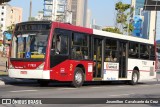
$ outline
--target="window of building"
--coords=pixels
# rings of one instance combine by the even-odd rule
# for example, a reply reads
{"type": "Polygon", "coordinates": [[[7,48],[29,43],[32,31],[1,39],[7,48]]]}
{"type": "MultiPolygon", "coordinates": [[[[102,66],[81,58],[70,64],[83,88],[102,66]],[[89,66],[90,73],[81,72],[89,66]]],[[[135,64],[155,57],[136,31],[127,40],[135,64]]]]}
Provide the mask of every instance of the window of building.
{"type": "Polygon", "coordinates": [[[129,52],[129,57],[134,58],[138,58],[139,56],[139,47],[138,43],[130,42],[129,45],[129,50],[128,54],[129,52]]]}
{"type": "Polygon", "coordinates": [[[4,6],[2,6],[2,9],[4,9],[4,6]]]}
{"type": "Polygon", "coordinates": [[[4,12],[2,12],[1,15],[4,15],[4,12]]]}
{"type": "Polygon", "coordinates": [[[117,52],[118,54],[117,47],[117,40],[107,39],[106,38],[106,42],[105,45],[106,43],[105,52],[105,61],[108,62],[117,62],[118,61],[117,52]]]}
{"type": "Polygon", "coordinates": [[[13,13],[13,9],[12,8],[11,13],[13,13]]]}
{"type": "Polygon", "coordinates": [[[3,21],[3,18],[1,18],[1,21],[3,21]]]}
{"type": "Polygon", "coordinates": [[[84,60],[85,58],[85,60],[89,59],[89,54],[88,49],[89,51],[88,35],[86,34],[78,33],[74,33],[72,37],[72,57],[73,59],[84,60]]]}

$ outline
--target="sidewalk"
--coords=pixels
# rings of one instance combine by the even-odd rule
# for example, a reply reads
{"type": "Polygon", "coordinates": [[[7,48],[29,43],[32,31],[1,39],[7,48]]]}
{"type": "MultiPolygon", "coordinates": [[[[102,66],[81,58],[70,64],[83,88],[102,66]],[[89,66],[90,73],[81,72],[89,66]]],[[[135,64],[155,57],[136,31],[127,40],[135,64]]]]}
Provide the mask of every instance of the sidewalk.
{"type": "Polygon", "coordinates": [[[32,80],[22,79],[24,80],[20,79],[16,79],[8,77],[8,72],[4,71],[6,70],[6,61],[8,61],[8,58],[4,57],[1,57],[0,55],[0,85],[11,84],[16,84],[20,83],[18,84],[29,83],[36,82],[36,80],[32,80]]]}
{"type": "Polygon", "coordinates": [[[38,81],[34,80],[22,79],[16,79],[8,77],[8,75],[0,75],[0,85],[13,84],[23,84],[30,83],[28,84],[32,83],[36,83],[38,81]]]}
{"type": "MultiPolygon", "coordinates": [[[[8,61],[8,58],[4,57],[1,57],[0,55],[0,72],[3,72],[6,70],[6,61],[8,61]]],[[[1,73],[0,74],[1,76],[1,73]]]]}

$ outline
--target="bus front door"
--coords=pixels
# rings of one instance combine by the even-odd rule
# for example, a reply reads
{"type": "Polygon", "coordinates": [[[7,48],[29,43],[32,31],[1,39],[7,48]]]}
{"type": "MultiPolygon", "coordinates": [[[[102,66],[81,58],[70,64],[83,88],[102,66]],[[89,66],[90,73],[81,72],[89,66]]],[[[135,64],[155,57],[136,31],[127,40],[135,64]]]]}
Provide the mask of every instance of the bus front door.
{"type": "Polygon", "coordinates": [[[93,45],[94,43],[93,49],[94,51],[93,52],[94,66],[94,71],[93,76],[95,79],[98,78],[102,78],[102,39],[98,38],[94,38],[94,42],[93,45]]]}
{"type": "Polygon", "coordinates": [[[126,48],[127,50],[127,43],[125,42],[119,42],[119,78],[126,78],[127,76],[127,70],[126,72],[127,68],[127,55],[126,52],[127,54],[126,48]]]}

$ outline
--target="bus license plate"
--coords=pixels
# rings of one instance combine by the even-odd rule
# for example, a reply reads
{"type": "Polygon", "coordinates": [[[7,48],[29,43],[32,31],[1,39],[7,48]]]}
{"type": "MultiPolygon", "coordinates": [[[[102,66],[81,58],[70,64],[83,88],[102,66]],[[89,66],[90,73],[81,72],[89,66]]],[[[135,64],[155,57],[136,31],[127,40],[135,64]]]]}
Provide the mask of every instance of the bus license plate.
{"type": "Polygon", "coordinates": [[[20,74],[27,74],[27,71],[21,71],[20,74]]]}

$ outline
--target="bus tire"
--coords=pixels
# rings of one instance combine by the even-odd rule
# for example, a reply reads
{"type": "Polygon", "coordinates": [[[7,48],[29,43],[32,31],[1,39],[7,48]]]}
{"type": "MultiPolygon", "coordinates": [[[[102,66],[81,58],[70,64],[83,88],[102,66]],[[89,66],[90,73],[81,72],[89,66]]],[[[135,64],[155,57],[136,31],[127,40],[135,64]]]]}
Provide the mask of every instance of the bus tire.
{"type": "Polygon", "coordinates": [[[48,86],[49,82],[49,80],[38,80],[39,85],[42,87],[48,86]]]}
{"type": "Polygon", "coordinates": [[[72,82],[72,86],[76,87],[77,88],[82,86],[84,82],[84,74],[82,69],[78,67],[77,66],[74,72],[74,77],[72,82]]]}
{"type": "Polygon", "coordinates": [[[139,78],[139,74],[137,70],[133,70],[132,76],[132,80],[129,81],[129,84],[132,85],[136,85],[138,82],[139,78]]]}

